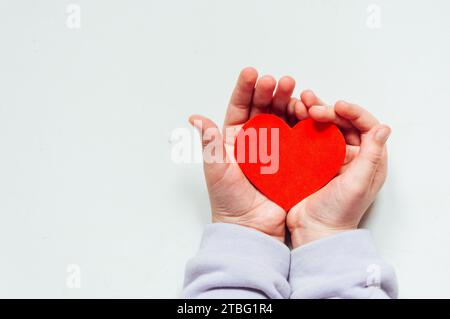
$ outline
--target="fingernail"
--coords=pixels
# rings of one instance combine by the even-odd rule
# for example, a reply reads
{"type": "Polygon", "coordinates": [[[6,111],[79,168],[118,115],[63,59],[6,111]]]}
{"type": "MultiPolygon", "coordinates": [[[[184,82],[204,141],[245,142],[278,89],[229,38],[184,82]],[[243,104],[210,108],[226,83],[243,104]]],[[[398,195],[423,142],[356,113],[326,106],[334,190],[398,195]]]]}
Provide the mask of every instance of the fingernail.
{"type": "Polygon", "coordinates": [[[391,132],[390,128],[386,126],[381,126],[375,133],[375,139],[379,142],[383,144],[386,143],[387,139],[388,139],[391,132]]]}

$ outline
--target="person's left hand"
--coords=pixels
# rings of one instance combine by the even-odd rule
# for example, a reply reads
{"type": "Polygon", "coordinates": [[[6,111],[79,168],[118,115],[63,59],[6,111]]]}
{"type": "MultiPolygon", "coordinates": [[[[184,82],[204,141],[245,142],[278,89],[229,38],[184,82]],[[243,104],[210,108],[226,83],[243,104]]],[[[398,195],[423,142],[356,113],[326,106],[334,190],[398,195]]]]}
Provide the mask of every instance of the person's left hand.
{"type": "Polygon", "coordinates": [[[326,185],[300,202],[289,211],[287,219],[287,225],[291,235],[291,241],[294,248],[322,238],[342,232],[356,229],[368,207],[375,199],[385,180],[387,173],[387,156],[386,143],[391,131],[389,127],[380,123],[371,113],[357,105],[343,101],[339,101],[333,106],[328,106],[318,98],[311,90],[302,93],[301,99],[311,118],[316,121],[335,124],[342,132],[346,141],[346,159],[339,173],[326,185]]]}

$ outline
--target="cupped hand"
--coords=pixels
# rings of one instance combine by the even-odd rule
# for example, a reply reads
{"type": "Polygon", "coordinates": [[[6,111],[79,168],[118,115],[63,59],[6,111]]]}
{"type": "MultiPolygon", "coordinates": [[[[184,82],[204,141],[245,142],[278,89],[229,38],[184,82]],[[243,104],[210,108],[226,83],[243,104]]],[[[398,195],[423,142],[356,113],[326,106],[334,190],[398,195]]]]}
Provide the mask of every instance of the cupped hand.
{"type": "MultiPolygon", "coordinates": [[[[236,163],[232,161],[235,138],[243,124],[256,115],[262,113],[272,113],[290,122],[297,121],[302,115],[300,111],[295,115],[295,107],[299,100],[291,97],[296,82],[290,77],[282,77],[278,82],[271,76],[264,76],[258,79],[258,72],[252,68],[246,68],[241,71],[228,106],[223,127],[223,135],[213,121],[199,115],[192,115],[189,120],[199,131],[202,138],[204,154],[214,153],[215,157],[212,161],[204,159],[204,172],[209,193],[213,222],[231,223],[253,228],[284,242],[286,226],[286,212],[279,206],[262,194],[249,182],[236,163]]],[[[303,114],[307,113],[303,106],[303,114]]],[[[298,106],[298,111],[302,108],[298,106]]]]}
{"type": "Polygon", "coordinates": [[[304,91],[301,96],[301,101],[296,104],[304,113],[305,107],[309,117],[320,122],[333,123],[339,127],[345,138],[347,146],[346,158],[343,166],[337,176],[324,187],[300,202],[289,211],[287,218],[287,225],[291,235],[292,244],[294,248],[319,239],[341,232],[356,229],[362,217],[375,198],[385,180],[387,172],[387,153],[385,144],[391,132],[388,126],[380,124],[374,116],[359,106],[339,100],[334,106],[328,106],[323,102],[311,91],[304,91]]]}

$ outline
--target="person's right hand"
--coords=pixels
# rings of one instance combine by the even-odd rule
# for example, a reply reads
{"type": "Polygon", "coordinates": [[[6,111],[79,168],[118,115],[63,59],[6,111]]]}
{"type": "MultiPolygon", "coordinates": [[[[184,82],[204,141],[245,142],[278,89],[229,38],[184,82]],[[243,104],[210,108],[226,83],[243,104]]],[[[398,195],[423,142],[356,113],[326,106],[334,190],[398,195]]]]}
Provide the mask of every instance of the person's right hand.
{"type": "MultiPolygon", "coordinates": [[[[210,199],[213,222],[231,223],[253,228],[284,242],[285,238],[285,229],[286,213],[283,208],[271,201],[256,189],[247,179],[235,162],[230,162],[230,158],[226,154],[221,162],[204,162],[204,171],[210,199]]],[[[264,76],[258,79],[257,71],[252,68],[246,68],[241,72],[229,104],[224,123],[224,131],[232,129],[233,134],[226,134],[224,138],[215,124],[210,120],[202,116],[196,115],[191,116],[189,120],[200,132],[204,149],[210,147],[210,143],[215,143],[227,149],[229,156],[234,156],[234,146],[236,135],[245,122],[256,115],[262,113],[272,113],[284,119],[292,121],[296,117],[293,113],[295,104],[298,100],[291,97],[296,82],[290,77],[282,77],[279,81],[275,91],[276,81],[272,76],[264,76]]]]}
{"type": "Polygon", "coordinates": [[[304,91],[301,96],[301,102],[295,106],[306,106],[309,116],[316,121],[337,124],[346,139],[347,149],[345,163],[337,176],[321,189],[300,202],[289,211],[287,218],[287,225],[290,232],[293,248],[341,232],[356,229],[362,217],[369,206],[374,200],[385,180],[387,172],[387,153],[385,144],[391,132],[388,126],[379,124],[378,120],[367,111],[356,105],[339,100],[333,107],[328,106],[315,96],[312,91],[304,91]]]}

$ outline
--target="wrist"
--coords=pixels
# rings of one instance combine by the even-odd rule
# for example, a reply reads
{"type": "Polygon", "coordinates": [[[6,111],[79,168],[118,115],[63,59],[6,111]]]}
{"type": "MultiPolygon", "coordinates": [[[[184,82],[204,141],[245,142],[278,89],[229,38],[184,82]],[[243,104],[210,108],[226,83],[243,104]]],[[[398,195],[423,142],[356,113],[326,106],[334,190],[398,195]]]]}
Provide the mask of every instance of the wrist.
{"type": "Polygon", "coordinates": [[[349,231],[354,230],[358,228],[358,224],[350,225],[329,225],[327,224],[309,217],[305,214],[301,214],[303,215],[294,222],[288,218],[288,229],[290,233],[291,239],[292,248],[294,249],[309,243],[328,237],[336,235],[340,233],[349,231]]]}
{"type": "Polygon", "coordinates": [[[344,232],[356,229],[357,228],[333,229],[320,229],[314,230],[302,228],[296,228],[290,231],[292,248],[294,249],[315,241],[338,234],[344,232]]]}
{"type": "Polygon", "coordinates": [[[262,233],[273,238],[274,239],[283,243],[285,243],[285,224],[282,225],[282,227],[277,227],[277,230],[271,229],[266,229],[260,225],[255,225],[249,221],[241,220],[237,218],[219,218],[213,215],[212,220],[213,223],[223,223],[232,224],[243,227],[250,228],[254,230],[262,233]]]}

